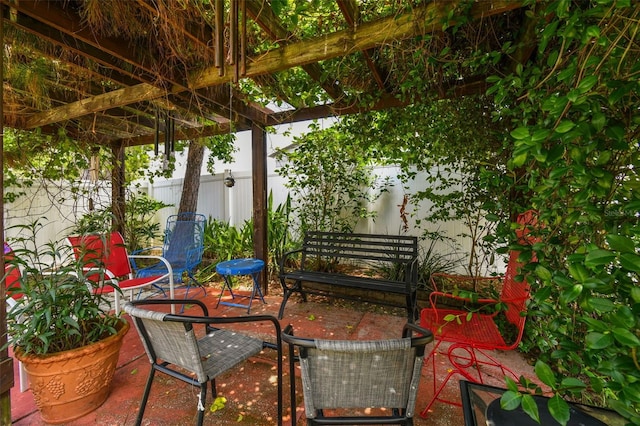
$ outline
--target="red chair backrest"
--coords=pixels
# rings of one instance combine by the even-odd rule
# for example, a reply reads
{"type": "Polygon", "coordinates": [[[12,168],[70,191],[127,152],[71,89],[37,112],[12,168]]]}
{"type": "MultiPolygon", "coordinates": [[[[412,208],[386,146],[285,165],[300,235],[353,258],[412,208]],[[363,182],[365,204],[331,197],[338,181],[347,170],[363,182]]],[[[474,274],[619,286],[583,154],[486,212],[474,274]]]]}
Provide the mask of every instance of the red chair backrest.
{"type": "MultiPolygon", "coordinates": [[[[7,290],[13,288],[20,288],[20,283],[21,273],[19,268],[13,264],[5,263],[5,285],[7,290]]],[[[6,296],[16,299],[22,298],[23,294],[19,292],[12,292],[11,294],[6,296]]]]}
{"type": "MultiPolygon", "coordinates": [[[[520,330],[524,328],[525,317],[522,313],[526,311],[526,304],[530,294],[530,289],[528,283],[524,280],[520,282],[515,279],[524,263],[517,261],[520,255],[520,251],[511,251],[503,283],[500,300],[507,305],[507,309],[505,313],[507,320],[513,324],[520,330]]],[[[537,213],[531,210],[519,215],[517,221],[521,226],[517,228],[516,233],[520,244],[532,245],[540,239],[532,236],[531,237],[530,232],[533,227],[537,226],[537,213]]]]}
{"type": "Polygon", "coordinates": [[[73,248],[76,259],[83,259],[86,267],[104,268],[109,270],[117,277],[128,276],[132,272],[123,238],[119,232],[113,232],[108,235],[94,235],[70,236],[68,239],[73,248]]]}
{"type": "MultiPolygon", "coordinates": [[[[4,241],[5,272],[5,286],[7,290],[11,288],[20,288],[20,284],[21,272],[18,266],[10,263],[14,256],[13,252],[10,246],[4,241]]],[[[24,294],[17,292],[13,292],[11,295],[7,294],[7,297],[11,297],[15,299],[21,298],[24,294]]]]}

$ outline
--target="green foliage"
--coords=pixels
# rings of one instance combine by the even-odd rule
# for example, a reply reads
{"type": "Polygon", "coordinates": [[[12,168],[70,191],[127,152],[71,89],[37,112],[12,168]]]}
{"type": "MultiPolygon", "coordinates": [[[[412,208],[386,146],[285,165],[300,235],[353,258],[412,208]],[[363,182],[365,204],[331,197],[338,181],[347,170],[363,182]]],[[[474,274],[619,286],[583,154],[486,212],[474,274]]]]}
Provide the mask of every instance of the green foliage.
{"type": "Polygon", "coordinates": [[[638,35],[640,7],[637,3],[608,1],[573,3],[565,1],[548,1],[539,5],[531,16],[538,24],[538,47],[533,61],[509,75],[490,77],[491,89],[497,103],[495,120],[514,124],[507,138],[513,145],[513,154],[508,164],[510,173],[517,174],[516,187],[540,213],[542,243],[534,247],[539,262],[529,266],[536,278],[527,334],[543,366],[535,369],[539,378],[558,395],[549,408],[556,419],[564,425],[569,411],[558,397],[587,397],[593,402],[609,406],[635,424],[640,424],[640,364],[637,354],[640,344],[640,292],[637,287],[640,268],[640,230],[638,215],[640,210],[639,147],[639,99],[640,45],[638,35]]]}
{"type": "MultiPolygon", "coordinates": [[[[431,291],[430,278],[432,273],[451,273],[458,267],[460,263],[459,259],[455,259],[452,253],[443,252],[436,247],[437,241],[431,238],[427,245],[419,248],[418,259],[418,289],[421,290],[431,291]]],[[[402,282],[405,278],[405,268],[403,264],[394,263],[391,265],[385,262],[374,266],[376,270],[382,274],[385,278],[402,282]]]]}
{"type": "Polygon", "coordinates": [[[211,218],[205,223],[204,238],[204,256],[212,260],[216,263],[236,258],[252,257],[253,251],[253,225],[252,221],[245,221],[239,229],[227,222],[211,218]]]}
{"type": "Polygon", "coordinates": [[[484,219],[488,212],[507,218],[513,208],[509,189],[514,182],[513,174],[505,171],[503,167],[510,155],[510,148],[498,137],[504,130],[502,123],[493,123],[488,112],[492,107],[492,99],[482,96],[470,96],[461,99],[436,101],[426,104],[416,104],[400,109],[391,109],[346,117],[340,124],[340,131],[349,135],[349,141],[370,150],[378,161],[399,166],[401,170],[399,177],[405,184],[408,197],[408,210],[416,219],[416,223],[423,228],[424,236],[431,238],[442,236],[428,228],[438,223],[450,221],[462,221],[465,225],[464,231],[455,237],[468,238],[472,249],[465,266],[469,275],[477,275],[494,262],[493,254],[499,241],[489,237],[495,230],[495,226],[484,219]],[[409,193],[411,181],[424,189],[409,193]]]}
{"type": "MultiPolygon", "coordinates": [[[[253,224],[251,220],[245,222],[239,229],[225,222],[215,219],[210,219],[205,223],[204,242],[205,249],[204,256],[212,260],[211,266],[200,271],[201,274],[206,274],[213,270],[218,262],[235,258],[252,257],[254,252],[253,241],[253,224]]],[[[268,228],[267,239],[269,258],[267,264],[270,272],[275,271],[282,254],[292,248],[296,242],[292,241],[289,229],[289,218],[291,201],[289,196],[284,204],[273,207],[273,197],[271,192],[268,198],[268,228]]]]}
{"type": "MultiPolygon", "coordinates": [[[[163,208],[172,206],[154,199],[145,194],[137,192],[128,192],[128,195],[125,206],[125,240],[127,245],[127,249],[130,253],[151,246],[160,236],[160,224],[154,221],[155,214],[163,208]]],[[[103,234],[110,233],[113,228],[113,215],[110,208],[95,210],[85,215],[78,220],[71,232],[75,234],[85,234],[94,233],[103,234]]]]}
{"type": "Polygon", "coordinates": [[[297,231],[301,235],[307,230],[346,232],[352,231],[359,219],[375,214],[367,210],[367,203],[373,200],[369,191],[378,185],[371,173],[372,156],[370,152],[347,140],[348,136],[335,128],[319,129],[316,124],[311,132],[297,139],[295,148],[290,151],[277,151],[278,159],[283,162],[277,171],[279,175],[287,177],[293,200],[291,207],[292,216],[297,220],[297,231]]]}
{"type": "Polygon", "coordinates": [[[75,261],[71,247],[61,242],[50,242],[41,247],[34,247],[37,234],[42,227],[39,220],[29,225],[19,226],[19,238],[9,241],[14,253],[8,257],[9,267],[19,268],[22,272],[18,284],[7,289],[9,295],[16,299],[16,305],[8,311],[8,329],[13,345],[19,346],[27,353],[40,355],[78,348],[97,341],[116,333],[116,327],[120,319],[117,315],[110,314],[102,306],[109,306],[104,297],[91,291],[92,282],[88,280],[82,262],[75,261]]]}
{"type": "Polygon", "coordinates": [[[234,143],[236,139],[235,133],[228,134],[214,136],[201,140],[209,150],[210,154],[207,160],[207,171],[213,175],[215,172],[214,165],[217,159],[225,163],[233,163],[233,154],[236,149],[234,143]]]}

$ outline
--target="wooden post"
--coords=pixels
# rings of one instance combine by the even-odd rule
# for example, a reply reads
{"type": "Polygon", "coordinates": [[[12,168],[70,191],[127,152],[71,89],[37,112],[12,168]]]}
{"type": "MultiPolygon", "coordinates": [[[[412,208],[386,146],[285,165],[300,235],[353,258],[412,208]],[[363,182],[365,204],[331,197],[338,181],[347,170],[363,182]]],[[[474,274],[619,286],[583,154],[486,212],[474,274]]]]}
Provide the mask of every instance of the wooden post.
{"type": "Polygon", "coordinates": [[[122,233],[126,241],[127,237],[125,234],[124,236],[125,220],[124,214],[125,212],[125,148],[124,144],[112,144],[112,151],[114,160],[112,172],[112,203],[113,225],[113,229],[122,233]]]}
{"type": "MultiPolygon", "coordinates": [[[[14,386],[13,364],[13,360],[8,354],[8,348],[4,347],[8,340],[7,331],[7,326],[6,303],[2,303],[2,307],[0,307],[0,349],[0,370],[0,424],[5,425],[11,425],[11,408],[10,389],[14,386]]],[[[3,108],[4,102],[3,91],[3,87],[0,87],[0,167],[4,171],[4,113],[3,108]]],[[[4,227],[4,204],[3,197],[0,197],[0,234],[3,240],[3,247],[5,238],[4,227]]],[[[4,46],[4,33],[2,7],[0,7],[0,41],[2,46],[4,46]]],[[[6,287],[3,281],[0,286],[0,301],[6,300],[6,287]]],[[[0,81],[4,81],[4,77],[2,71],[4,69],[3,58],[4,55],[0,55],[0,81]]],[[[5,265],[4,252],[0,259],[0,267],[3,272],[5,265]]],[[[0,188],[4,194],[4,172],[0,180],[0,188]]]]}
{"type": "Polygon", "coordinates": [[[268,283],[267,279],[268,259],[267,233],[268,231],[267,208],[267,164],[266,141],[266,131],[253,121],[252,126],[252,173],[253,195],[253,219],[254,227],[253,234],[254,254],[256,258],[264,260],[266,266],[261,275],[261,281],[264,295],[268,294],[268,283]]]}

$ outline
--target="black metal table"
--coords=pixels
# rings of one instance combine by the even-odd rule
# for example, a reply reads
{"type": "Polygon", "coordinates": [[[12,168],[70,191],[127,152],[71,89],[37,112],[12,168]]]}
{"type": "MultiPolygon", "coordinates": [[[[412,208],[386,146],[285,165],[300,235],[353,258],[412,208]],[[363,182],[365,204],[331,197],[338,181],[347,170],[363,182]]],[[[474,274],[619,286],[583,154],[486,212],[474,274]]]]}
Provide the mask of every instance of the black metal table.
{"type": "MultiPolygon", "coordinates": [[[[465,426],[484,426],[488,425],[499,426],[513,425],[522,426],[554,426],[559,424],[550,414],[547,409],[547,402],[548,398],[540,396],[534,397],[539,409],[541,423],[537,423],[520,408],[513,410],[505,410],[500,407],[500,399],[505,389],[464,380],[460,380],[460,387],[465,426]]],[[[621,426],[626,424],[623,418],[613,411],[601,408],[579,404],[570,403],[570,419],[567,426],[599,426],[603,425],[610,426],[621,426]]]]}

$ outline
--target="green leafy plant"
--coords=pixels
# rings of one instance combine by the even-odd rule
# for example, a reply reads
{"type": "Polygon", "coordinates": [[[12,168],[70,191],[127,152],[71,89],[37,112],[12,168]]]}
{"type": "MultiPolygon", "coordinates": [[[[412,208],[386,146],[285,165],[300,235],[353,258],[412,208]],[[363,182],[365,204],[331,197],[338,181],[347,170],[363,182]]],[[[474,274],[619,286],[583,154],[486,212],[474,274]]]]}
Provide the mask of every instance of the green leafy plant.
{"type": "MultiPolygon", "coordinates": [[[[156,200],[144,194],[137,192],[129,192],[126,204],[125,213],[125,233],[128,252],[133,252],[137,250],[151,246],[160,236],[160,224],[154,220],[155,214],[160,210],[171,205],[156,200]]],[[[110,208],[106,208],[93,211],[81,217],[76,223],[71,232],[75,234],[83,234],[94,233],[105,234],[111,232],[113,223],[113,215],[110,208]]]]}
{"type": "Polygon", "coordinates": [[[10,268],[19,268],[21,272],[18,280],[7,289],[9,296],[13,296],[17,303],[8,311],[8,331],[11,337],[12,344],[22,349],[25,353],[39,355],[59,352],[77,348],[96,342],[117,332],[118,323],[122,321],[119,316],[108,312],[108,303],[103,296],[92,291],[92,285],[83,271],[83,264],[74,259],[71,247],[60,242],[50,242],[41,247],[34,247],[35,238],[42,225],[37,221],[31,224],[19,226],[19,238],[9,242],[13,250],[7,260],[10,268]]]}
{"type": "Polygon", "coordinates": [[[367,210],[368,202],[372,201],[371,189],[379,185],[372,173],[372,157],[370,152],[360,149],[356,145],[347,143],[345,135],[335,128],[321,129],[314,125],[311,132],[297,139],[297,146],[291,151],[279,150],[276,157],[282,162],[276,173],[287,178],[287,185],[292,192],[291,215],[297,222],[297,232],[300,236],[307,230],[346,232],[352,231],[359,219],[376,215],[367,210]]]}
{"type": "MultiPolygon", "coordinates": [[[[638,28],[639,5],[633,1],[604,1],[594,2],[543,2],[528,16],[536,25],[535,58],[524,66],[517,66],[511,75],[489,77],[490,91],[496,100],[495,121],[514,125],[506,138],[514,147],[507,171],[516,177],[514,190],[540,212],[540,220],[545,226],[538,231],[543,242],[534,247],[538,262],[530,266],[536,277],[526,336],[539,363],[536,369],[537,377],[555,394],[549,407],[551,414],[562,424],[566,424],[569,410],[564,398],[581,400],[613,408],[632,424],[640,424],[640,361],[637,354],[640,347],[640,291],[638,286],[640,271],[640,227],[638,217],[640,209],[640,162],[638,136],[640,132],[638,76],[640,59],[638,28]]],[[[525,397],[511,394],[513,405],[521,403],[534,419],[537,415],[535,407],[525,406],[525,397]]]]}

